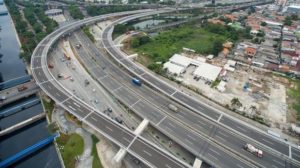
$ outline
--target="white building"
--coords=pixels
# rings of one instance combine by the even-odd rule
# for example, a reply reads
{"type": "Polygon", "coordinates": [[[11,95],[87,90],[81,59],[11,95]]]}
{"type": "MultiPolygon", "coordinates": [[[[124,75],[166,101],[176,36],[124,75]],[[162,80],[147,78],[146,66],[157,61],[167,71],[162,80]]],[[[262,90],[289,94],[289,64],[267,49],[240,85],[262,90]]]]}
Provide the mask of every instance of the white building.
{"type": "Polygon", "coordinates": [[[214,81],[219,75],[222,69],[223,68],[219,67],[206,63],[205,64],[206,59],[201,57],[199,57],[195,58],[195,59],[183,56],[178,54],[174,54],[169,60],[169,61],[164,64],[163,68],[166,69],[167,69],[168,73],[179,76],[181,74],[185,72],[186,68],[188,68],[188,66],[192,65],[197,67],[195,71],[194,70],[193,75],[205,80],[210,81],[214,81]]]}
{"type": "Polygon", "coordinates": [[[167,69],[168,73],[172,74],[173,75],[178,76],[184,72],[185,70],[185,68],[181,66],[174,64],[170,62],[168,62],[164,64],[163,67],[165,69],[167,69]]]}
{"type": "Polygon", "coordinates": [[[199,65],[193,73],[193,75],[199,77],[201,79],[203,79],[207,81],[215,81],[219,75],[222,69],[221,67],[216,66],[209,64],[205,63],[201,63],[203,64],[199,65]]]}
{"type": "Polygon", "coordinates": [[[62,9],[52,9],[45,11],[45,15],[50,16],[55,16],[63,14],[63,13],[62,9]]]}

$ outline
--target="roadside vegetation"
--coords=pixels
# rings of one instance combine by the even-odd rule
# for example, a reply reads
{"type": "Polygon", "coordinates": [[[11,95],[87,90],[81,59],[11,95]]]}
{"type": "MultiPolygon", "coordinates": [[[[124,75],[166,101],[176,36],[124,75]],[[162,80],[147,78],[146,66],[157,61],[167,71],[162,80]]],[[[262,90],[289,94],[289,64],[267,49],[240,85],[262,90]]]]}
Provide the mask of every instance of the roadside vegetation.
{"type": "Polygon", "coordinates": [[[86,26],[82,28],[83,31],[92,42],[95,42],[95,38],[94,37],[91,33],[89,27],[86,26]]]}
{"type": "Polygon", "coordinates": [[[113,36],[112,34],[113,38],[113,39],[123,34],[124,34],[129,31],[134,30],[134,27],[132,25],[126,24],[127,25],[123,24],[118,24],[114,27],[113,36]]]}
{"type": "Polygon", "coordinates": [[[24,59],[27,63],[29,63],[31,58],[32,53],[39,41],[41,41],[45,36],[53,31],[58,25],[55,21],[47,17],[44,13],[44,8],[41,6],[33,6],[33,4],[29,2],[26,2],[23,10],[25,19],[26,19],[33,29],[34,30],[30,30],[29,26],[25,20],[23,18],[19,10],[22,10],[17,7],[16,3],[18,3],[14,0],[5,0],[5,2],[7,6],[16,28],[21,44],[22,52],[20,53],[20,57],[24,59]]]}
{"type": "Polygon", "coordinates": [[[48,116],[50,122],[51,122],[52,114],[54,107],[55,102],[52,100],[51,99],[49,103],[46,99],[43,98],[42,100],[44,108],[45,108],[46,112],[46,113],[48,116]]]}
{"type": "Polygon", "coordinates": [[[92,149],[93,162],[92,167],[95,168],[103,168],[103,167],[99,158],[97,150],[96,145],[100,140],[94,135],[92,135],[93,146],[92,149]]]}
{"type": "Polygon", "coordinates": [[[70,5],[68,9],[69,9],[70,15],[73,17],[71,18],[78,19],[83,19],[84,17],[84,16],[79,8],[73,4],[71,5],[70,5]]]}
{"type": "Polygon", "coordinates": [[[147,61],[142,63],[146,65],[150,69],[160,73],[161,69],[161,65],[158,65],[157,62],[163,63],[167,61],[173,54],[181,52],[183,47],[189,48],[195,50],[197,53],[206,55],[211,54],[217,56],[220,51],[222,51],[224,42],[229,41],[234,42],[245,35],[247,30],[242,30],[238,31],[232,28],[226,26],[210,24],[206,24],[206,25],[202,27],[193,25],[182,26],[160,33],[156,37],[152,38],[145,36],[140,36],[132,38],[130,44],[134,51],[139,53],[143,57],[147,57],[147,61]]]}
{"type": "Polygon", "coordinates": [[[60,150],[64,163],[65,167],[68,168],[75,168],[76,161],[76,157],[77,157],[83,153],[84,147],[84,142],[83,138],[79,135],[74,133],[74,134],[69,135],[63,134],[61,134],[59,138],[56,139],[56,141],[60,150]]]}
{"type": "Polygon", "coordinates": [[[105,14],[118,12],[127,11],[137,10],[140,9],[138,6],[129,6],[125,5],[127,6],[121,5],[116,5],[114,6],[87,6],[86,8],[87,12],[90,16],[94,16],[101,15],[105,14]]]}

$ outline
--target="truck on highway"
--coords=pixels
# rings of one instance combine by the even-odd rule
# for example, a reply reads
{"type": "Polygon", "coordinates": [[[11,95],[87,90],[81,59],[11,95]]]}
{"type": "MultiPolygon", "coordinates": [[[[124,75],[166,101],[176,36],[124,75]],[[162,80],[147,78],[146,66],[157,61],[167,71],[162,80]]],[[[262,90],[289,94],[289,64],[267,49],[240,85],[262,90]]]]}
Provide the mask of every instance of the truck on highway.
{"type": "Polygon", "coordinates": [[[168,108],[174,112],[178,112],[178,108],[174,105],[173,104],[169,104],[168,107],[168,108]]]}
{"type": "Polygon", "coordinates": [[[25,86],[21,86],[16,89],[18,89],[18,93],[19,92],[26,90],[28,88],[25,86]]]}
{"type": "Polygon", "coordinates": [[[141,86],[142,84],[140,80],[136,78],[133,78],[132,81],[132,83],[138,86],[141,86]]]}
{"type": "Polygon", "coordinates": [[[263,151],[259,149],[248,143],[246,145],[245,143],[244,149],[260,158],[263,157],[263,151]]]}

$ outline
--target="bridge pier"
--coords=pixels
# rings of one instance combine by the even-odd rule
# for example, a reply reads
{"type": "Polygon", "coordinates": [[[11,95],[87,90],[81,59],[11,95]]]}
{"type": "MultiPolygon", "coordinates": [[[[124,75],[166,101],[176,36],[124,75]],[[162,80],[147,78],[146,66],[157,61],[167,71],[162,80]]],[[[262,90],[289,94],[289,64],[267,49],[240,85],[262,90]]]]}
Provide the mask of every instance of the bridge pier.
{"type": "MultiPolygon", "coordinates": [[[[134,133],[137,136],[141,134],[148,125],[149,124],[149,120],[148,119],[144,119],[135,130],[134,133]]],[[[124,158],[127,152],[128,151],[124,148],[121,148],[115,156],[114,159],[114,161],[118,163],[119,162],[124,158]]]]}

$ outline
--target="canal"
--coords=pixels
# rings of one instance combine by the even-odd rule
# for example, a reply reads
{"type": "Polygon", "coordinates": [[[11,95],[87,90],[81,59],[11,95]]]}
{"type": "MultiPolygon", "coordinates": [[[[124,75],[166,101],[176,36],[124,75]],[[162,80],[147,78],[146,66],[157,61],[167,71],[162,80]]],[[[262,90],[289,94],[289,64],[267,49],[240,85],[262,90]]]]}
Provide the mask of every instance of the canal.
{"type": "MultiPolygon", "coordinates": [[[[9,15],[2,15],[0,18],[0,83],[12,79],[26,75],[26,67],[22,60],[19,56],[20,49],[12,23],[9,15]]],[[[47,128],[47,123],[46,118],[19,130],[0,138],[0,161],[5,159],[49,136],[47,128]]],[[[11,167],[20,168],[30,168],[34,167],[39,168],[57,168],[61,167],[58,155],[56,152],[54,144],[50,144],[42,149],[12,165],[11,167]]],[[[38,103],[15,114],[8,116],[4,118],[0,119],[0,129],[4,129],[13,125],[14,124],[32,117],[36,115],[41,113],[43,110],[41,103],[38,103]]],[[[25,102],[32,99],[37,99],[37,96],[31,96],[0,108],[0,112],[6,110],[14,106],[20,105],[25,102]]],[[[7,10],[4,5],[0,5],[0,12],[7,10]]]]}

